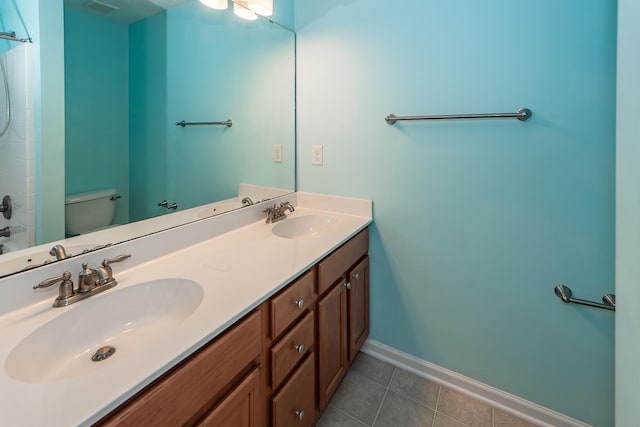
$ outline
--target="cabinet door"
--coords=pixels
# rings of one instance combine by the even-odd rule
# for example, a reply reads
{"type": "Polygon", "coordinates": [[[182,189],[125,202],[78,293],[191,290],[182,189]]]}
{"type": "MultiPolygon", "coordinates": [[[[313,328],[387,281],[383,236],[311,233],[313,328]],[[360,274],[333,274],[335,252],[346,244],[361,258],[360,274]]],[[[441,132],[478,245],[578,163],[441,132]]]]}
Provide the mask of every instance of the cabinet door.
{"type": "Polygon", "coordinates": [[[319,410],[323,410],[346,372],[347,358],[347,296],[346,281],[342,278],[318,304],[318,349],[317,354],[318,358],[319,410]]]}
{"type": "Polygon", "coordinates": [[[225,398],[202,420],[198,423],[198,427],[259,427],[263,426],[263,418],[260,414],[261,401],[260,397],[260,368],[256,368],[225,398]]]}
{"type": "Polygon", "coordinates": [[[349,286],[347,286],[348,291],[349,323],[348,339],[349,361],[353,360],[362,346],[368,335],[369,331],[369,258],[365,256],[349,273],[349,286]]]}
{"type": "Polygon", "coordinates": [[[277,394],[272,397],[272,427],[309,427],[313,426],[316,417],[315,410],[315,360],[312,352],[298,369],[294,373],[277,394]]]}

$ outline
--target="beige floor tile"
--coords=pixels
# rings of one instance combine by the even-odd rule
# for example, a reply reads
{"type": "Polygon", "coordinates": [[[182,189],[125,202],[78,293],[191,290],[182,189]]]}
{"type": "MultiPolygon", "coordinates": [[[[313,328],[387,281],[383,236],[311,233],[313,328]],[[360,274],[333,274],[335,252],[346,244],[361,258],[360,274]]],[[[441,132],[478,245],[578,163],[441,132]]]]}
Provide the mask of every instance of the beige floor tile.
{"type": "Polygon", "coordinates": [[[349,371],[346,375],[331,401],[330,404],[354,418],[370,426],[372,424],[377,413],[385,393],[386,388],[358,373],[349,371]]]}
{"type": "Polygon", "coordinates": [[[446,415],[471,427],[492,427],[493,423],[493,410],[490,406],[442,386],[437,407],[437,411],[446,415]]]}
{"type": "Polygon", "coordinates": [[[419,403],[435,410],[440,386],[437,384],[411,373],[401,369],[397,369],[391,382],[389,389],[417,401],[419,403]]]}
{"type": "Polygon", "coordinates": [[[434,411],[392,391],[388,391],[383,402],[378,416],[373,427],[431,427],[435,415],[434,411]]]}

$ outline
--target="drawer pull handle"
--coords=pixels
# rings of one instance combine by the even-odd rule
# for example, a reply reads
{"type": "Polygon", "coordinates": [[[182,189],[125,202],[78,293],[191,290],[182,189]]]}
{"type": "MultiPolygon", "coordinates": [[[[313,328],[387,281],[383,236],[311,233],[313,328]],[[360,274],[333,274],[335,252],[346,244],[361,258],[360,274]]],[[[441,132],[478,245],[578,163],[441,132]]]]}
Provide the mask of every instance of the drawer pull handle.
{"type": "Polygon", "coordinates": [[[345,286],[347,290],[351,289],[351,284],[350,282],[347,282],[346,281],[345,286]]]}
{"type": "Polygon", "coordinates": [[[304,352],[305,348],[303,344],[299,344],[301,345],[296,345],[295,348],[296,349],[298,353],[302,354],[304,352]]]}
{"type": "Polygon", "coordinates": [[[303,308],[304,304],[304,300],[300,299],[301,300],[297,300],[293,303],[300,309],[303,308]]]}
{"type": "Polygon", "coordinates": [[[360,274],[358,273],[354,273],[353,275],[352,273],[352,278],[356,280],[359,280],[360,276],[360,274]]]}
{"type": "Polygon", "coordinates": [[[303,421],[305,414],[303,410],[296,410],[295,413],[299,421],[303,421]]]}

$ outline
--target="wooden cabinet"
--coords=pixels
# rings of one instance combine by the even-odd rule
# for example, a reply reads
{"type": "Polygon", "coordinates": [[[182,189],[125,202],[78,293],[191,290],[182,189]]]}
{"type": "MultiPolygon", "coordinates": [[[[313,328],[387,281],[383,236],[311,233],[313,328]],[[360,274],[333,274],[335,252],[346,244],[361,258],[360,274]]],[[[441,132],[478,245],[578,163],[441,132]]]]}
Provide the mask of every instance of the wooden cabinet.
{"type": "Polygon", "coordinates": [[[146,388],[106,417],[99,421],[98,425],[109,426],[130,426],[137,427],[143,425],[166,426],[193,425],[218,402],[225,397],[246,374],[259,364],[261,351],[262,325],[260,310],[256,310],[224,334],[146,388]]]}
{"type": "Polygon", "coordinates": [[[355,266],[349,271],[348,304],[348,356],[349,362],[353,360],[364,343],[369,333],[369,258],[365,257],[355,266]]]}
{"type": "Polygon", "coordinates": [[[318,316],[318,373],[319,407],[320,411],[324,408],[337,388],[347,369],[347,295],[346,282],[343,278],[332,290],[319,301],[317,310],[318,316]]]}
{"type": "Polygon", "coordinates": [[[260,399],[260,368],[255,368],[247,376],[228,396],[197,424],[198,427],[262,427],[264,423],[260,413],[261,404],[260,399]]]}
{"type": "Polygon", "coordinates": [[[319,277],[317,287],[325,289],[327,293],[321,294],[317,309],[318,317],[317,345],[318,365],[318,404],[320,412],[325,408],[367,337],[369,332],[369,261],[366,255],[368,248],[368,230],[365,229],[319,263],[318,267],[319,277]]]}
{"type": "Polygon", "coordinates": [[[316,408],[316,389],[315,344],[316,268],[314,267],[270,300],[269,305],[271,313],[270,320],[271,342],[268,348],[271,381],[266,389],[272,393],[267,398],[267,407],[271,414],[270,420],[273,427],[312,426],[318,415],[316,408]]]}
{"type": "Polygon", "coordinates": [[[315,339],[314,322],[314,312],[309,312],[304,318],[299,321],[297,325],[271,348],[272,386],[275,390],[298,363],[303,359],[305,355],[313,349],[315,339]]]}
{"type": "Polygon", "coordinates": [[[314,355],[310,354],[305,361],[279,391],[272,397],[272,427],[292,427],[296,426],[305,427],[309,427],[313,425],[316,417],[315,404],[315,362],[314,355]]]}
{"type": "Polygon", "coordinates": [[[151,425],[155,426],[244,427],[311,427],[331,398],[368,335],[369,329],[369,282],[368,233],[366,229],[352,238],[228,330],[164,375],[97,423],[102,426],[130,426],[151,425]]]}
{"type": "Polygon", "coordinates": [[[271,298],[270,302],[271,320],[271,336],[274,340],[298,318],[308,310],[313,305],[314,299],[315,277],[315,269],[311,269],[304,274],[277,295],[271,298]]]}

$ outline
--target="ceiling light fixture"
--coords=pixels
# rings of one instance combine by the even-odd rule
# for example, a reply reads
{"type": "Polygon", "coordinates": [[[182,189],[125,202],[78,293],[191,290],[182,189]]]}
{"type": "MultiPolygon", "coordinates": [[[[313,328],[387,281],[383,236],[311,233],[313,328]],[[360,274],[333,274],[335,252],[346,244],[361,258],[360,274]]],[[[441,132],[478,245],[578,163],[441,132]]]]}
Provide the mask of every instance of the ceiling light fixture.
{"type": "Polygon", "coordinates": [[[247,20],[255,20],[259,17],[249,9],[249,2],[245,0],[234,0],[234,13],[241,18],[247,20]]]}
{"type": "Polygon", "coordinates": [[[199,0],[202,4],[210,8],[216,9],[219,10],[223,10],[228,8],[228,0],[199,0]]]}
{"type": "Polygon", "coordinates": [[[273,0],[249,0],[248,6],[250,10],[259,15],[266,16],[272,16],[273,12],[273,0]]]}

